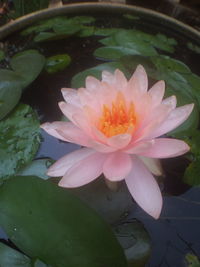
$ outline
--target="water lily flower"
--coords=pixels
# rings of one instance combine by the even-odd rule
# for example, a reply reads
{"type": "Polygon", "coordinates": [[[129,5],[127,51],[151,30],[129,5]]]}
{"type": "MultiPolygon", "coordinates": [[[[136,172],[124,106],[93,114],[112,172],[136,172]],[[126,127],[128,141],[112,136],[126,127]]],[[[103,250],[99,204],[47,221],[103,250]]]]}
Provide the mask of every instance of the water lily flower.
{"type": "Polygon", "coordinates": [[[60,102],[59,106],[64,115],[71,121],[69,122],[58,121],[51,123],[44,123],[41,127],[49,134],[61,140],[78,144],[84,147],[64,156],[49,168],[48,173],[49,176],[63,176],[59,183],[60,186],[69,188],[82,186],[92,181],[98,177],[103,173],[106,179],[113,182],[120,181],[124,179],[131,194],[138,205],[154,218],[158,218],[160,214],[162,206],[162,196],[157,182],[152,174],[160,175],[160,168],[158,159],[163,158],[176,157],[185,153],[189,150],[189,146],[183,141],[171,138],[159,137],[176,128],[186,120],[192,111],[194,104],[189,104],[176,108],[176,97],[172,96],[163,100],[165,88],[164,81],[159,81],[148,90],[148,82],[147,75],[143,67],[139,65],[128,82],[123,73],[117,69],[113,74],[103,70],[101,81],[91,76],[86,77],[86,86],[77,90],[69,88],[63,88],[62,93],[66,102],[60,102]]]}

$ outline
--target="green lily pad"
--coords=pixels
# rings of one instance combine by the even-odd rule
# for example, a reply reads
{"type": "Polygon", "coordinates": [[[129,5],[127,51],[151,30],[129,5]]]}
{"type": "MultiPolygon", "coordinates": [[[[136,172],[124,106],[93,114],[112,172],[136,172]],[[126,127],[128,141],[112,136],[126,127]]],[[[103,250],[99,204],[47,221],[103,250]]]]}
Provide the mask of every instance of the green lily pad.
{"type": "Polygon", "coordinates": [[[68,35],[72,35],[79,31],[80,31],[80,24],[76,21],[75,21],[72,19],[67,19],[69,20],[61,21],[60,22],[55,24],[54,26],[53,24],[53,31],[57,34],[64,34],[70,36],[68,35]]]}
{"type": "Polygon", "coordinates": [[[12,71],[8,70],[0,70],[0,104],[1,102],[0,109],[0,119],[4,118],[16,105],[19,101],[21,96],[22,90],[21,81],[21,77],[17,74],[12,71]]]}
{"type": "Polygon", "coordinates": [[[0,224],[5,230],[9,237],[16,246],[32,258],[38,258],[48,264],[60,267],[66,266],[75,267],[79,266],[84,267],[100,267],[104,266],[115,267],[126,267],[127,263],[122,249],[109,226],[92,210],[86,206],[77,198],[71,194],[65,189],[61,188],[49,181],[45,181],[37,177],[25,176],[22,177],[18,176],[5,181],[0,188],[0,224]]]}
{"type": "Polygon", "coordinates": [[[14,174],[21,168],[30,162],[34,157],[38,149],[40,141],[40,135],[39,122],[35,113],[28,105],[20,104],[14,109],[8,118],[1,121],[0,124],[0,133],[1,131],[0,140],[0,178],[7,177],[14,174]]]}
{"type": "Polygon", "coordinates": [[[137,52],[137,49],[124,48],[125,47],[115,46],[104,46],[106,47],[101,47],[95,50],[94,52],[94,56],[100,58],[107,59],[111,59],[113,60],[118,59],[125,55],[138,55],[140,54],[138,50],[137,52]]]}
{"type": "Polygon", "coordinates": [[[125,73],[126,71],[122,64],[119,62],[111,62],[107,63],[104,63],[96,66],[92,68],[86,69],[86,70],[79,73],[74,76],[73,77],[71,83],[72,88],[77,88],[85,86],[85,80],[87,76],[91,75],[99,79],[101,79],[101,77],[102,71],[106,70],[111,72],[115,72],[113,71],[118,68],[119,69],[125,73]]]}
{"type": "Polygon", "coordinates": [[[46,175],[47,169],[52,165],[53,161],[54,160],[48,159],[39,159],[32,161],[30,164],[23,169],[20,170],[17,175],[24,176],[37,176],[43,179],[49,179],[49,176],[46,175]]]}
{"type": "Polygon", "coordinates": [[[54,267],[49,265],[48,265],[38,259],[37,258],[34,262],[34,263],[33,267],[54,267]]]}
{"type": "Polygon", "coordinates": [[[3,267],[30,267],[32,266],[31,261],[27,256],[23,254],[18,251],[13,249],[8,246],[7,246],[2,243],[0,243],[0,266],[3,267]]]}
{"type": "Polygon", "coordinates": [[[145,229],[144,228],[142,224],[137,221],[132,221],[134,222],[125,223],[114,227],[114,230],[119,242],[124,249],[128,264],[129,267],[143,267],[147,261],[150,255],[151,250],[150,239],[149,235],[145,229]]]}
{"type": "Polygon", "coordinates": [[[48,73],[55,73],[64,69],[71,63],[71,57],[67,54],[59,54],[61,55],[57,55],[47,58],[46,63],[46,64],[45,68],[48,73]]]}
{"type": "Polygon", "coordinates": [[[21,75],[22,79],[21,83],[23,87],[25,87],[35,80],[42,70],[44,66],[45,62],[45,57],[42,55],[36,50],[25,50],[25,51],[18,53],[11,59],[10,64],[15,73],[21,75]]]}
{"type": "Polygon", "coordinates": [[[68,18],[65,16],[60,16],[46,20],[44,20],[32,26],[27,28],[21,32],[21,35],[28,35],[34,33],[38,33],[46,31],[52,29],[54,25],[59,24],[63,22],[68,21],[68,18]]]}
{"type": "Polygon", "coordinates": [[[39,33],[34,37],[34,41],[39,43],[40,42],[46,41],[53,40],[57,38],[58,38],[58,34],[57,34],[53,32],[41,32],[39,33]]]}

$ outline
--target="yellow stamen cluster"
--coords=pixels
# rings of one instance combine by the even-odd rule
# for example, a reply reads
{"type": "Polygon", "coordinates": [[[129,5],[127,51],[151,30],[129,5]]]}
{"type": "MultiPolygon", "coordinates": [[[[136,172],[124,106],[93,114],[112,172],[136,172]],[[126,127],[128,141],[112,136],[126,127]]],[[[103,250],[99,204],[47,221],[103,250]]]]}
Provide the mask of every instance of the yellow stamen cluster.
{"type": "Polygon", "coordinates": [[[99,124],[98,128],[105,136],[110,137],[120,134],[127,133],[132,133],[135,127],[136,121],[136,119],[134,107],[133,103],[131,102],[127,108],[126,103],[123,94],[119,92],[116,97],[115,101],[112,102],[112,106],[110,108],[106,105],[103,106],[102,115],[99,119],[99,124]]]}

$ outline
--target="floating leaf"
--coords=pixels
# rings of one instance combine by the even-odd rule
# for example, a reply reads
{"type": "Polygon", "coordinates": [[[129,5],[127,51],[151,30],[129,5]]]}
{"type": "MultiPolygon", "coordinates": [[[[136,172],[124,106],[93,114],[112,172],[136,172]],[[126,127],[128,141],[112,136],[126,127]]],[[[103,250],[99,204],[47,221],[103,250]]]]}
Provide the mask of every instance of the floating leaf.
{"type": "Polygon", "coordinates": [[[95,22],[96,19],[94,17],[90,16],[76,16],[71,19],[74,23],[75,22],[81,24],[90,24],[94,22],[95,22]]]}
{"type": "Polygon", "coordinates": [[[39,134],[39,122],[37,119],[36,115],[30,107],[23,104],[19,104],[13,111],[8,118],[1,121],[0,124],[0,133],[1,131],[0,140],[0,177],[6,177],[12,175],[22,167],[31,161],[38,149],[40,141],[39,134]]]}
{"type": "Polygon", "coordinates": [[[34,39],[35,42],[39,42],[48,41],[53,39],[53,40],[57,38],[58,36],[59,35],[53,32],[41,32],[37,34],[34,39]]]}
{"type": "Polygon", "coordinates": [[[3,244],[4,243],[0,243],[0,266],[3,267],[30,267],[32,266],[31,261],[28,257],[16,250],[15,250],[8,246],[3,244]]]}
{"type": "Polygon", "coordinates": [[[4,118],[16,105],[20,99],[22,91],[21,81],[21,77],[17,74],[12,71],[8,70],[0,70],[0,104],[1,102],[0,109],[0,119],[4,118]]]}
{"type": "Polygon", "coordinates": [[[140,54],[138,50],[137,52],[137,49],[133,49],[127,48],[116,46],[107,46],[105,47],[101,47],[95,50],[94,55],[94,56],[105,59],[111,59],[113,60],[118,59],[125,55],[138,55],[140,54]]]}
{"type": "Polygon", "coordinates": [[[55,266],[66,266],[75,267],[79,266],[86,267],[100,267],[104,266],[115,267],[126,267],[127,263],[121,247],[115,238],[109,226],[92,210],[83,204],[81,201],[66,190],[48,181],[45,181],[39,178],[30,176],[24,177],[17,176],[7,180],[0,188],[0,224],[5,230],[10,239],[24,252],[32,258],[38,258],[48,264],[55,266]],[[52,229],[56,230],[56,234],[52,233],[52,229]]]}
{"type": "Polygon", "coordinates": [[[50,177],[46,175],[47,169],[52,165],[53,161],[50,159],[38,159],[33,161],[30,164],[23,169],[19,171],[17,175],[24,176],[30,176],[32,175],[37,176],[44,179],[48,179],[50,177]]]}
{"type": "Polygon", "coordinates": [[[78,88],[84,86],[85,86],[85,80],[87,76],[91,75],[99,79],[101,78],[101,74],[103,70],[108,70],[106,71],[114,72],[114,70],[118,68],[124,72],[126,72],[123,66],[120,62],[110,62],[108,63],[104,63],[88,69],[79,73],[74,76],[73,77],[71,83],[72,88],[78,88]]]}
{"type": "Polygon", "coordinates": [[[40,54],[37,50],[25,50],[25,51],[18,53],[13,57],[12,58],[10,62],[12,68],[15,72],[16,73],[22,76],[22,86],[25,87],[35,80],[42,70],[44,66],[45,62],[45,60],[44,56],[40,54]]]}
{"type": "Polygon", "coordinates": [[[47,58],[46,63],[46,64],[45,68],[48,73],[55,73],[64,69],[71,63],[71,57],[67,54],[59,54],[61,55],[57,55],[47,58]]]}
{"type": "Polygon", "coordinates": [[[65,16],[60,16],[45,20],[44,20],[40,22],[33,26],[27,28],[20,33],[23,35],[28,35],[32,33],[38,33],[46,31],[52,29],[54,25],[67,21],[69,19],[65,16]]]}
{"type": "Polygon", "coordinates": [[[128,266],[131,267],[143,267],[147,261],[150,255],[151,250],[150,239],[149,235],[145,229],[142,224],[137,221],[132,221],[134,222],[124,223],[119,225],[115,227],[114,226],[114,231],[121,245],[124,249],[126,257],[128,261],[128,266]]]}
{"type": "Polygon", "coordinates": [[[57,34],[73,35],[75,33],[79,31],[80,31],[80,24],[76,21],[73,20],[73,19],[70,19],[61,21],[60,22],[53,25],[53,31],[57,34]]]}

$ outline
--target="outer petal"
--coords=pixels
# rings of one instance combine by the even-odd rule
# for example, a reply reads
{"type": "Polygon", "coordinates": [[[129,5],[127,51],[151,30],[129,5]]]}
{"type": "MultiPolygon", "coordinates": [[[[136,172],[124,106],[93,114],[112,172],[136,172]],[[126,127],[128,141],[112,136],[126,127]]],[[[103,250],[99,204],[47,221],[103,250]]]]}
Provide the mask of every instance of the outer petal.
{"type": "Polygon", "coordinates": [[[124,89],[127,85],[127,80],[122,72],[118,69],[116,69],[114,73],[114,75],[106,71],[103,71],[102,74],[102,81],[107,83],[115,87],[117,90],[121,91],[125,90],[124,89]]]}
{"type": "Polygon", "coordinates": [[[133,166],[132,170],[129,174],[125,179],[127,185],[129,190],[133,197],[140,207],[144,210],[150,215],[156,219],[160,216],[160,214],[162,206],[162,198],[160,190],[158,185],[154,178],[144,165],[139,159],[135,157],[133,161],[133,166]]]}
{"type": "Polygon", "coordinates": [[[58,103],[59,107],[64,115],[71,121],[74,123],[73,119],[73,115],[79,113],[81,113],[81,109],[80,108],[75,106],[71,104],[67,104],[66,102],[62,101],[58,103]]]}
{"type": "Polygon", "coordinates": [[[171,131],[180,125],[188,118],[192,111],[194,106],[194,104],[189,104],[177,108],[173,110],[163,122],[163,123],[158,126],[158,127],[154,129],[150,135],[150,138],[154,138],[165,134],[166,133],[171,131]]]}
{"type": "Polygon", "coordinates": [[[149,89],[148,93],[151,97],[152,101],[152,105],[155,106],[159,105],[161,102],[163,98],[165,90],[165,82],[161,80],[156,83],[149,89]]]}
{"type": "Polygon", "coordinates": [[[128,175],[131,170],[132,166],[132,160],[129,155],[124,153],[116,152],[117,153],[113,153],[108,156],[103,166],[103,172],[106,178],[112,181],[119,181],[123,179],[128,175]]]}
{"type": "Polygon", "coordinates": [[[59,183],[60,186],[65,187],[71,188],[74,187],[78,187],[86,184],[92,181],[100,176],[102,172],[102,167],[104,162],[106,158],[105,154],[99,153],[95,153],[91,155],[78,162],[70,168],[67,172],[63,177],[59,183]]]}
{"type": "Polygon", "coordinates": [[[77,92],[77,90],[70,88],[62,88],[61,90],[63,97],[67,103],[71,104],[77,107],[81,107],[81,105],[77,92]]]}
{"type": "Polygon", "coordinates": [[[52,136],[53,136],[63,141],[67,141],[66,138],[65,138],[56,131],[55,123],[56,124],[61,122],[47,123],[49,122],[45,123],[39,126],[49,134],[52,136]]]}
{"type": "Polygon", "coordinates": [[[40,126],[51,135],[64,141],[65,141],[78,144],[84,146],[88,146],[88,143],[90,139],[83,131],[73,124],[74,123],[58,121],[51,123],[46,123],[40,126]]]}
{"type": "Polygon", "coordinates": [[[143,156],[153,158],[167,158],[176,157],[181,155],[184,154],[189,151],[190,147],[183,141],[175,139],[165,138],[158,138],[154,140],[154,144],[151,147],[140,153],[143,156]]]}
{"type": "Polygon", "coordinates": [[[134,91],[137,91],[139,93],[143,93],[147,92],[148,86],[148,80],[146,72],[142,65],[138,65],[134,73],[128,83],[130,87],[132,87],[134,91]]]}
{"type": "Polygon", "coordinates": [[[154,145],[154,140],[146,140],[148,141],[143,141],[135,143],[134,146],[130,147],[127,148],[129,149],[125,149],[124,152],[130,154],[143,154],[141,153],[147,150],[152,147],[153,143],[154,145]]]}
{"type": "Polygon", "coordinates": [[[47,175],[54,177],[56,177],[63,176],[73,165],[87,157],[96,153],[97,152],[92,149],[86,148],[81,148],[81,149],[74,151],[64,156],[54,163],[48,170],[47,175]]]}

